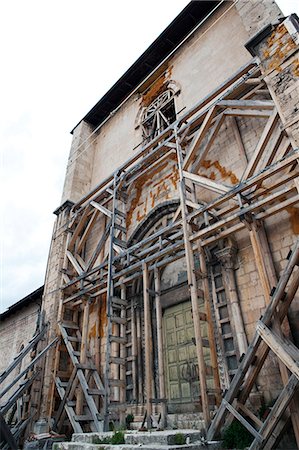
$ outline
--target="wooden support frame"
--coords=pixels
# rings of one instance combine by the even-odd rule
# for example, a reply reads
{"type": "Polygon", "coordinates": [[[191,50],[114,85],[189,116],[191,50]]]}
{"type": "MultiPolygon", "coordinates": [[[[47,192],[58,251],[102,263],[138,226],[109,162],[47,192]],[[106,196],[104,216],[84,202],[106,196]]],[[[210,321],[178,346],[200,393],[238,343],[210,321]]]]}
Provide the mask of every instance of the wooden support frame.
{"type": "MultiPolygon", "coordinates": [[[[117,318],[119,335],[113,335],[111,320],[116,292],[121,292],[120,300],[125,300],[127,287],[135,280],[144,280],[143,299],[147,338],[150,343],[149,279],[153,271],[155,279],[155,297],[158,333],[158,347],[162,349],[159,269],[185,255],[187,261],[188,279],[194,320],[202,406],[206,427],[210,421],[209,401],[201,329],[201,320],[203,316],[198,309],[198,289],[194,263],[194,254],[198,251],[202,270],[206,273],[204,250],[211,244],[245,228],[244,218],[249,214],[255,215],[255,220],[261,220],[298,201],[299,197],[294,192],[293,180],[296,176],[298,152],[288,153],[289,144],[281,145],[282,135],[268,146],[279,119],[272,100],[256,100],[249,97],[261,83],[248,85],[242,90],[246,82],[259,74],[259,68],[252,64],[241,70],[239,74],[194,107],[123,165],[111,176],[74,206],[75,221],[72,226],[72,234],[66,256],[69,263],[65,270],[64,305],[76,308],[84,303],[81,296],[89,296],[93,301],[106,292],[108,325],[105,332],[107,336],[104,399],[105,427],[107,431],[112,409],[109,398],[111,392],[118,392],[119,403],[125,407],[125,367],[119,363],[125,359],[124,344],[126,339],[124,307],[117,318]],[[124,192],[152,168],[169,157],[175,150],[180,178],[179,192],[180,202],[172,223],[136,244],[128,246],[125,239],[126,229],[123,223],[126,217],[118,215],[120,194],[124,192]],[[245,168],[242,182],[233,188],[196,174],[201,162],[209,153],[224,120],[232,124],[234,134],[245,168]],[[248,162],[241,135],[234,119],[238,117],[267,117],[267,123],[252,158],[248,162]],[[106,226],[87,262],[83,251],[86,243],[95,225],[100,220],[106,220],[106,226]],[[194,196],[191,200],[186,188],[186,182],[191,182],[213,193],[214,200],[204,205],[194,196]],[[118,368],[119,380],[110,380],[110,361],[118,368]],[[118,348],[118,355],[111,355],[111,341],[118,344],[112,348],[118,348]],[[185,152],[181,148],[181,139],[190,143],[185,152]],[[236,92],[239,98],[233,98],[236,92]]],[[[136,355],[135,376],[138,368],[137,362],[141,336],[141,320],[139,308],[131,314],[132,324],[132,357],[136,355]]],[[[152,369],[149,352],[146,359],[147,426],[151,428],[152,408],[152,369]]],[[[166,397],[162,376],[164,371],[161,350],[159,355],[159,387],[162,400],[166,397]]],[[[242,412],[253,420],[242,398],[237,405],[230,406],[238,413],[242,412]]],[[[201,282],[204,289],[205,305],[208,313],[210,302],[208,281],[203,278],[201,282]]],[[[255,344],[261,348],[261,362],[268,348],[258,337],[255,344]]],[[[135,392],[143,402],[142,384],[135,379],[135,392]]],[[[166,403],[161,401],[162,423],[166,423],[166,403]]],[[[215,382],[217,378],[217,356],[214,355],[213,369],[215,382]]],[[[213,331],[209,328],[209,341],[213,341],[213,331]]],[[[119,417],[123,418],[125,409],[120,409],[119,417]]],[[[215,383],[215,392],[219,395],[219,386],[215,383]]],[[[210,314],[204,316],[211,322],[210,314]]],[[[86,376],[85,369],[79,369],[86,376]]],[[[260,426],[256,417],[255,423],[260,426]]]]}

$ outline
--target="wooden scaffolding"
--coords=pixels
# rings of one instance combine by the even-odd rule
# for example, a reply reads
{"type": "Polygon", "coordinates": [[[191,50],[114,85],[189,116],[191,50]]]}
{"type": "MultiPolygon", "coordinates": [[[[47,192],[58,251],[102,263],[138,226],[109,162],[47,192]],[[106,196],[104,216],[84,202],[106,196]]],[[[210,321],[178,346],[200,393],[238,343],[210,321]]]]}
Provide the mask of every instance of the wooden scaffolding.
{"type": "Polygon", "coordinates": [[[137,281],[142,284],[144,317],[145,361],[145,397],[147,426],[151,428],[154,404],[160,405],[161,420],[164,425],[167,413],[164,373],[160,275],[163,267],[181,257],[186,257],[188,282],[193,316],[202,414],[210,439],[217,433],[226,413],[231,413],[245,424],[255,437],[253,448],[261,448],[274,429],[279,430],[287,407],[293,404],[292,421],[298,435],[298,404],[292,403],[298,381],[297,349],[283,335],[281,325],[298,286],[298,273],[284,296],[286,285],[298,261],[298,245],[294,250],[286,270],[278,281],[276,276],[264,226],[265,219],[298,203],[298,149],[293,148],[280,122],[279,114],[266,86],[256,60],[252,60],[232,77],[190,110],[185,113],[82,199],[73,206],[66,227],[67,238],[62,275],[61,300],[59,311],[59,341],[56,347],[54,371],[55,386],[52,390],[50,414],[55,416],[55,430],[60,431],[67,416],[75,432],[109,430],[109,422],[115,418],[124,423],[127,407],[126,401],[128,389],[134,389],[138,379],[136,364],[138,341],[138,322],[133,305],[132,285],[137,281]],[[257,324],[257,332],[223,400],[218,368],[218,360],[206,255],[210,246],[242,230],[248,231],[264,296],[271,301],[264,315],[257,324]],[[167,225],[136,243],[127,240],[126,220],[128,189],[143,175],[169,157],[176,161],[179,178],[179,204],[171,222],[167,225]],[[231,187],[198,174],[198,169],[209,153],[223,123],[227,123],[232,128],[245,168],[241,181],[231,187]],[[281,375],[285,387],[269,417],[263,425],[244,404],[270,348],[279,358],[281,375]],[[236,117],[266,117],[266,123],[251,158],[247,160],[236,117]],[[88,333],[90,310],[94,305],[99,311],[104,307],[106,312],[103,316],[105,360],[100,361],[99,348],[93,356],[89,348],[88,333]],[[152,312],[150,306],[151,298],[155,303],[155,315],[157,323],[158,369],[159,373],[157,395],[153,393],[152,341],[151,328],[152,312]],[[84,247],[100,218],[104,226],[91,257],[86,260],[84,247]],[[213,200],[205,204],[197,195],[198,187],[212,193],[213,200]],[[199,288],[204,295],[204,311],[199,308],[199,288]],[[209,429],[214,404],[220,408],[209,429]],[[203,323],[207,329],[208,339],[202,337],[203,323]],[[67,367],[61,370],[61,362],[66,359],[67,367]],[[200,269],[195,265],[195,255],[200,263],[200,269]],[[211,378],[207,384],[207,372],[211,378]]]}

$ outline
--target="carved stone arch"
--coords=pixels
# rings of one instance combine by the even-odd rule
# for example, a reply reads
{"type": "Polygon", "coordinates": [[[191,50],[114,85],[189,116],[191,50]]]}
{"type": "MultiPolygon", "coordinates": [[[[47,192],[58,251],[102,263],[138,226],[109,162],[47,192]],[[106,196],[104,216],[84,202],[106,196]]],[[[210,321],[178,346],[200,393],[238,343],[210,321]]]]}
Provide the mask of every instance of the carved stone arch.
{"type": "Polygon", "coordinates": [[[156,225],[159,220],[165,216],[173,213],[174,214],[177,209],[179,205],[179,200],[173,200],[171,201],[163,202],[152,209],[151,211],[136,228],[130,237],[128,241],[128,246],[133,245],[142,240],[149,231],[156,225]]]}

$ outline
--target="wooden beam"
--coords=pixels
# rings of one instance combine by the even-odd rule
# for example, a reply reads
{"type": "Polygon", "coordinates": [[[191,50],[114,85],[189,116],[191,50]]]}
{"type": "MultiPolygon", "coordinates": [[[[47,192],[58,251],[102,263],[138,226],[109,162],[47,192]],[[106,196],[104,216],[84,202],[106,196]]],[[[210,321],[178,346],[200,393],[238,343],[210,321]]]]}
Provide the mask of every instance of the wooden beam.
{"type": "Polygon", "coordinates": [[[299,382],[297,377],[293,374],[284,388],[281,392],[265,421],[258,432],[262,435],[262,440],[261,442],[256,439],[254,440],[248,450],[257,450],[261,448],[261,443],[263,444],[263,448],[266,443],[275,429],[279,421],[282,417],[285,411],[292,399],[296,391],[299,382]]]}
{"type": "Polygon", "coordinates": [[[260,433],[247,421],[245,419],[230,403],[228,403],[226,399],[223,399],[222,402],[224,406],[228,409],[230,413],[234,415],[249,432],[254,436],[258,443],[262,441],[262,437],[260,433]]]}
{"type": "Polygon", "coordinates": [[[242,100],[234,99],[232,100],[222,100],[217,103],[218,106],[222,107],[231,108],[248,109],[267,110],[271,110],[273,109],[275,105],[273,101],[274,100],[248,100],[240,99],[242,100]]]}
{"type": "Polygon", "coordinates": [[[261,117],[266,118],[270,116],[271,116],[271,112],[268,110],[248,109],[239,109],[229,108],[225,110],[223,114],[227,116],[238,116],[243,117],[241,116],[250,117],[261,117]]]}
{"type": "Polygon", "coordinates": [[[230,120],[231,126],[233,130],[234,136],[236,140],[239,151],[239,154],[244,163],[245,166],[247,166],[248,162],[248,160],[246,152],[242,138],[238,125],[236,118],[237,117],[231,117],[230,120]]]}
{"type": "Polygon", "coordinates": [[[81,237],[79,241],[78,245],[76,249],[78,254],[79,253],[80,253],[86,241],[87,237],[88,237],[93,226],[99,214],[99,212],[98,210],[94,210],[92,215],[81,237]]]}
{"type": "MultiPolygon", "coordinates": [[[[191,300],[196,348],[197,357],[199,372],[199,376],[201,399],[204,420],[206,428],[208,428],[210,421],[209,401],[208,396],[206,374],[206,367],[204,357],[203,345],[201,331],[200,313],[199,308],[197,283],[193,251],[190,242],[190,235],[192,231],[190,225],[187,221],[187,207],[185,202],[186,196],[185,182],[183,172],[183,164],[184,164],[181,152],[181,148],[177,137],[176,139],[177,147],[177,153],[179,173],[180,178],[179,189],[181,207],[182,217],[182,225],[184,237],[184,244],[189,288],[191,300]]],[[[212,115],[210,113],[209,118],[211,119],[212,115]]]]}
{"type": "Polygon", "coordinates": [[[265,324],[259,320],[256,328],[258,333],[271,349],[277,356],[299,380],[299,349],[287,339],[284,339],[279,336],[275,332],[270,330],[265,324]]]}
{"type": "Polygon", "coordinates": [[[161,407],[161,426],[163,430],[166,426],[167,422],[166,421],[167,411],[165,399],[166,399],[165,377],[164,358],[163,331],[162,318],[161,293],[160,295],[161,288],[160,273],[158,269],[155,269],[154,272],[155,294],[156,313],[157,327],[157,337],[158,359],[158,365],[159,387],[159,396],[162,400],[161,407]]]}
{"type": "Polygon", "coordinates": [[[249,162],[247,167],[243,173],[242,180],[246,179],[252,176],[258,164],[267,145],[272,135],[274,129],[277,124],[279,117],[277,110],[275,109],[269,118],[260,138],[256,148],[249,162]]]}
{"type": "Polygon", "coordinates": [[[220,129],[225,118],[224,114],[220,114],[220,115],[216,117],[214,125],[210,134],[207,142],[203,148],[202,148],[198,154],[194,163],[192,166],[191,171],[195,173],[199,170],[199,168],[203,160],[205,160],[207,155],[215,140],[220,129]]]}
{"type": "Polygon", "coordinates": [[[258,417],[256,417],[254,413],[248,408],[243,404],[239,402],[237,402],[236,405],[237,409],[239,409],[249,418],[260,428],[262,427],[263,423],[258,417]]]}
{"type": "Polygon", "coordinates": [[[68,249],[66,252],[66,255],[69,260],[76,271],[79,275],[83,274],[83,270],[79,264],[76,259],[68,249]]]}
{"type": "Polygon", "coordinates": [[[183,163],[183,169],[187,169],[195,157],[197,151],[205,136],[206,131],[208,130],[214,117],[216,113],[217,109],[215,106],[212,106],[207,113],[199,130],[195,136],[194,137],[190,145],[190,147],[186,156],[183,163]]]}
{"type": "Polygon", "coordinates": [[[145,378],[146,400],[147,424],[147,428],[150,429],[152,424],[151,425],[152,405],[151,401],[152,397],[152,379],[153,375],[152,368],[152,362],[151,360],[152,356],[151,323],[150,299],[149,294],[149,276],[147,264],[143,264],[143,291],[144,313],[144,326],[145,348],[145,378]]]}
{"type": "Polygon", "coordinates": [[[84,210],[74,231],[68,245],[68,249],[71,251],[72,251],[75,245],[76,241],[86,222],[90,210],[89,204],[84,210]]]}
{"type": "Polygon", "coordinates": [[[88,273],[95,263],[101,251],[104,247],[109,235],[111,224],[112,223],[111,218],[108,222],[102,235],[101,238],[97,244],[95,249],[87,264],[87,266],[86,270],[88,273]]]}
{"type": "Polygon", "coordinates": [[[185,171],[183,171],[183,176],[188,179],[193,181],[195,183],[201,187],[208,189],[219,194],[223,194],[229,192],[231,188],[223,185],[219,183],[213,181],[205,177],[198,175],[185,171]]]}
{"type": "Polygon", "coordinates": [[[90,204],[92,206],[110,218],[112,217],[112,212],[103,206],[98,203],[94,201],[91,201],[90,204]]]}
{"type": "MultiPolygon", "coordinates": [[[[89,316],[90,302],[87,300],[84,305],[83,317],[82,332],[82,336],[80,350],[80,364],[83,364],[82,365],[86,364],[87,358],[88,340],[88,336],[89,316]]],[[[83,391],[80,389],[76,396],[76,414],[79,415],[83,414],[83,400],[84,398],[83,391]]]]}

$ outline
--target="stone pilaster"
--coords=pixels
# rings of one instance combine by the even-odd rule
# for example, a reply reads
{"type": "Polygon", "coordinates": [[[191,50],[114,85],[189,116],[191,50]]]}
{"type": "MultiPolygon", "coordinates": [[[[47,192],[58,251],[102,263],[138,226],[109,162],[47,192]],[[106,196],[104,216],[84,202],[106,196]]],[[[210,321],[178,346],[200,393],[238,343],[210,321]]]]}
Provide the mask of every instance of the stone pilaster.
{"type": "Polygon", "coordinates": [[[67,199],[77,202],[90,191],[91,187],[92,168],[94,156],[95,142],[96,137],[93,133],[93,127],[84,121],[81,121],[73,131],[73,138],[67,166],[62,198],[62,204],[67,199]]]}
{"type": "Polygon", "coordinates": [[[223,268],[223,274],[227,299],[229,303],[230,307],[231,315],[230,319],[233,325],[235,331],[236,337],[236,341],[238,345],[240,355],[246,352],[248,346],[240,304],[237,289],[234,271],[235,266],[235,262],[237,251],[236,246],[230,245],[216,252],[215,255],[220,262],[223,268]]]}
{"type": "MultiPolygon", "coordinates": [[[[43,297],[42,310],[44,314],[45,320],[49,325],[48,330],[47,343],[51,342],[57,335],[57,327],[58,313],[61,300],[61,293],[62,271],[64,259],[67,235],[67,231],[70,212],[74,202],[66,201],[54,212],[57,216],[54,227],[49,254],[45,280],[44,293],[43,297]]],[[[42,397],[40,414],[40,418],[48,418],[51,399],[51,391],[53,387],[53,378],[52,376],[54,367],[55,347],[47,353],[44,363],[44,376],[42,390],[42,397]]]]}
{"type": "Polygon", "coordinates": [[[292,15],[283,20],[279,24],[269,25],[256,35],[246,44],[246,48],[255,56],[259,56],[261,69],[266,83],[278,110],[281,120],[294,148],[299,147],[299,19],[294,13],[292,15]]]}

